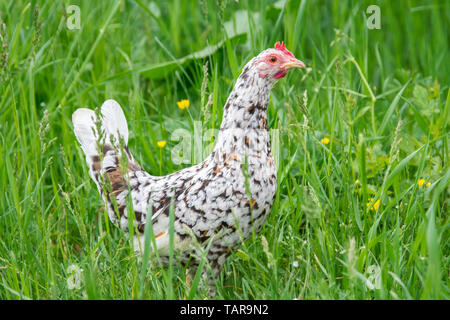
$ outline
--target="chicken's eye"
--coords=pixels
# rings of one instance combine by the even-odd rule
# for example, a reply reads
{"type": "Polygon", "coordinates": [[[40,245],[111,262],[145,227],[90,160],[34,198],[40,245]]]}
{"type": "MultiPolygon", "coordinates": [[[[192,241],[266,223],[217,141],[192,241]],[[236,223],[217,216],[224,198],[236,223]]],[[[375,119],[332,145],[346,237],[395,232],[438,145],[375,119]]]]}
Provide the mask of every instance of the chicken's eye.
{"type": "Polygon", "coordinates": [[[274,56],[273,56],[268,60],[272,63],[275,63],[277,60],[278,59],[274,56]]]}

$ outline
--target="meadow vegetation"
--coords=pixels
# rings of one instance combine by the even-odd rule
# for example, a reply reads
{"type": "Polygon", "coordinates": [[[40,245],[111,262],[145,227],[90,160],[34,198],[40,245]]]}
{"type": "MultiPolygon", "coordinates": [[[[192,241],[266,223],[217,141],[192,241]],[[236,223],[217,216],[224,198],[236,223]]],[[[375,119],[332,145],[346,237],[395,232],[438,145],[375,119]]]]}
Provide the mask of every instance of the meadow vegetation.
{"type": "MultiPolygon", "coordinates": [[[[229,257],[217,285],[217,299],[449,299],[449,190],[450,59],[449,54],[450,6],[448,1],[314,1],[310,0],[214,1],[50,1],[0,0],[0,299],[202,299],[208,294],[200,287],[188,288],[183,267],[163,269],[151,263],[145,264],[133,251],[132,240],[109,222],[72,129],[71,114],[79,107],[95,108],[111,97],[123,105],[130,131],[129,146],[138,162],[150,173],[163,176],[196,163],[199,154],[192,151],[190,163],[174,163],[171,152],[180,142],[172,133],[181,128],[193,133],[197,122],[205,133],[220,126],[223,106],[244,64],[261,51],[281,40],[310,69],[291,72],[272,89],[267,121],[277,143],[278,191],[272,211],[259,237],[251,238],[229,257]],[[374,4],[380,7],[381,29],[367,29],[367,7],[374,4]],[[80,7],[79,29],[76,24],[70,4],[80,7]]],[[[207,137],[201,146],[212,143],[207,137]]]]}

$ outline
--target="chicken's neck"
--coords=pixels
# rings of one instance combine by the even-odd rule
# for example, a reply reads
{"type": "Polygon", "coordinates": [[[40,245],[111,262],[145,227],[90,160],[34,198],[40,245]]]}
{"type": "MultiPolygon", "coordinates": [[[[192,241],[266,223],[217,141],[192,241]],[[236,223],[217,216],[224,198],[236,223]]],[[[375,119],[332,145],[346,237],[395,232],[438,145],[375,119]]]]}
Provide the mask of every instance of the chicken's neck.
{"type": "Polygon", "coordinates": [[[243,70],[236,83],[224,107],[223,118],[217,140],[215,150],[223,152],[231,152],[245,146],[248,141],[247,137],[260,137],[263,142],[268,144],[267,119],[267,109],[270,91],[273,84],[268,78],[260,78],[255,68],[248,64],[243,70]]]}
{"type": "Polygon", "coordinates": [[[256,70],[246,66],[236,82],[233,90],[229,96],[224,108],[222,124],[219,130],[236,129],[262,129],[266,128],[266,114],[270,91],[273,84],[264,78],[260,78],[256,70]]]}

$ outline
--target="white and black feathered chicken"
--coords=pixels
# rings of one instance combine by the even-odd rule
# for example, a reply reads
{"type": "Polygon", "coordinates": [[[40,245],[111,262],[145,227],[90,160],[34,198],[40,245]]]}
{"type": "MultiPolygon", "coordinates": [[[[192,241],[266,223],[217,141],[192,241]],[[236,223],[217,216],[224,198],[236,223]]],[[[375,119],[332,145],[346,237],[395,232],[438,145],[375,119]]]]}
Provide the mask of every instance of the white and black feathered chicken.
{"type": "Polygon", "coordinates": [[[285,48],[284,44],[277,43],[274,47],[263,51],[245,66],[224,106],[223,118],[215,147],[211,154],[201,163],[166,176],[153,176],[143,170],[132,156],[128,148],[128,127],[123,111],[116,101],[108,100],[101,106],[101,116],[98,122],[94,110],[83,108],[76,110],[72,117],[75,134],[86,156],[89,172],[105,202],[109,217],[114,224],[128,232],[128,206],[131,197],[138,229],[140,233],[135,245],[137,250],[144,250],[144,227],[148,219],[152,219],[153,230],[159,255],[163,263],[169,263],[169,215],[172,198],[174,206],[174,247],[180,254],[179,261],[186,264],[190,259],[189,268],[192,277],[199,263],[196,242],[206,248],[211,241],[207,256],[212,272],[206,271],[204,275],[209,279],[211,297],[215,292],[215,281],[227,257],[241,242],[240,236],[246,239],[252,234],[252,230],[259,232],[271,208],[276,192],[277,182],[276,169],[271,150],[267,128],[267,110],[270,90],[275,82],[286,75],[290,68],[305,68],[304,64],[285,48]],[[98,127],[102,131],[99,138],[98,127]],[[151,211],[152,217],[146,216],[151,211]]]}

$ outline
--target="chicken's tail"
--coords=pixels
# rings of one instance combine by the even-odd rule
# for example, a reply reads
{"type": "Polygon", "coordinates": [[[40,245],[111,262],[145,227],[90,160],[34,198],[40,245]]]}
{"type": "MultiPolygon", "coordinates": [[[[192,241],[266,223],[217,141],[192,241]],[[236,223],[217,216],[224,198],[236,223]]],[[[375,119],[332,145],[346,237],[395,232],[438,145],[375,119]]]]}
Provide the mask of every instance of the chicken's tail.
{"type": "Polygon", "coordinates": [[[128,192],[125,176],[127,171],[132,170],[140,170],[139,166],[133,158],[128,148],[128,128],[125,116],[121,107],[115,100],[108,100],[103,103],[100,112],[100,118],[98,121],[96,114],[93,110],[85,108],[77,109],[72,116],[72,120],[75,134],[85,154],[90,176],[96,183],[100,193],[103,197],[107,206],[110,219],[117,224],[122,224],[122,217],[126,217],[126,199],[128,192]],[[121,157],[124,153],[125,157],[121,157]]]}

